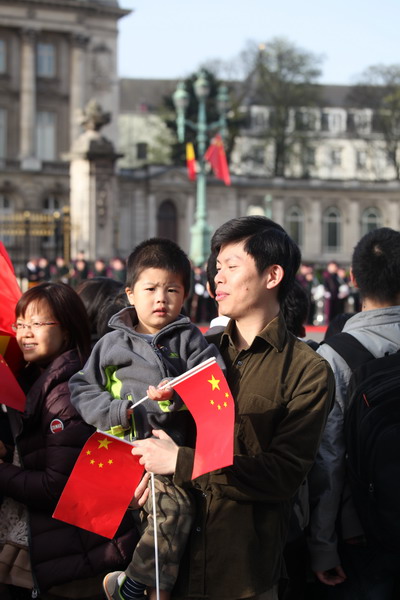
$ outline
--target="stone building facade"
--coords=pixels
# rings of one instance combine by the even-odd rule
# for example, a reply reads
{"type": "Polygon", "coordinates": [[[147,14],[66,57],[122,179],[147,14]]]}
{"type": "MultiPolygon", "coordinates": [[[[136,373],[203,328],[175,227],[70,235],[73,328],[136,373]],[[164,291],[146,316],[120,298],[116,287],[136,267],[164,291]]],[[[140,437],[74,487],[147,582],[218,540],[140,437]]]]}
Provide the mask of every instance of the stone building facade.
{"type": "MultiPolygon", "coordinates": [[[[0,236],[16,265],[22,267],[30,255],[47,256],[51,259],[63,252],[74,257],[82,248],[89,259],[118,255],[125,257],[137,243],[150,236],[161,235],[174,239],[188,252],[190,247],[190,228],[194,220],[196,201],[196,185],[189,181],[185,169],[172,167],[168,146],[172,139],[158,113],[163,97],[173,94],[177,81],[118,80],[116,63],[118,22],[128,11],[121,9],[117,0],[0,0],[0,236]],[[107,156],[94,156],[88,134],[82,139],[81,113],[92,98],[112,117],[99,134],[104,147],[109,149],[107,156]]],[[[288,127],[306,127],[310,143],[306,154],[291,165],[286,179],[273,178],[270,167],[271,151],[264,134],[270,116],[268,108],[254,103],[247,106],[247,125],[241,131],[231,158],[232,185],[227,187],[209,175],[207,187],[208,224],[214,229],[229,218],[249,214],[266,214],[285,226],[302,248],[304,259],[321,266],[332,259],[347,265],[354,245],[362,234],[373,227],[385,225],[400,229],[399,195],[400,185],[386,159],[382,141],[373,129],[373,114],[369,108],[357,110],[349,103],[345,86],[324,86],[321,107],[293,112],[288,127]]]]}
{"type": "MultiPolygon", "coordinates": [[[[117,21],[129,12],[120,8],[117,0],[15,0],[11,2],[0,0],[0,234],[16,264],[26,259],[28,255],[47,255],[51,258],[63,251],[63,239],[59,231],[68,212],[70,196],[69,163],[63,158],[81,132],[80,117],[82,110],[89,100],[94,97],[114,116],[118,115],[119,99],[119,88],[117,76],[117,21]]],[[[116,140],[116,120],[105,127],[104,132],[110,140],[116,140]]]]}

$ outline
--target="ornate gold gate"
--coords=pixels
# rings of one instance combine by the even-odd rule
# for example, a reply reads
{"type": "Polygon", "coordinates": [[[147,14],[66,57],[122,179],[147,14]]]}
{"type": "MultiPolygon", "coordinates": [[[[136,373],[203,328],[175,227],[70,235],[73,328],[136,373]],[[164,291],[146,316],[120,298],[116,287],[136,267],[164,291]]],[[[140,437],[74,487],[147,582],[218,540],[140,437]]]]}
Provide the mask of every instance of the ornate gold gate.
{"type": "Polygon", "coordinates": [[[0,238],[7,250],[13,263],[17,274],[24,270],[29,258],[36,257],[46,257],[50,262],[58,256],[63,256],[68,265],[70,261],[70,217],[69,206],[64,206],[62,210],[49,213],[31,211],[11,212],[0,212],[0,238]]]}

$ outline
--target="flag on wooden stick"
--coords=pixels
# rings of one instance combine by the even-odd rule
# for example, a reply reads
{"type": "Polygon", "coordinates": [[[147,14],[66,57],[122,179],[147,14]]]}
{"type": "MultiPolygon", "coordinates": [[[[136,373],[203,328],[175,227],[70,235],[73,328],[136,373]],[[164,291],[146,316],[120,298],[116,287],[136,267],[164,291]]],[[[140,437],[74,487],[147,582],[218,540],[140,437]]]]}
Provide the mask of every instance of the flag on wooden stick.
{"type": "Polygon", "coordinates": [[[180,396],[191,413],[196,423],[197,431],[194,461],[192,475],[193,479],[208,472],[233,464],[234,428],[234,418],[235,414],[234,401],[225,377],[215,358],[211,358],[168,383],[169,386],[174,388],[180,396]]]}
{"type": "Polygon", "coordinates": [[[139,462],[140,457],[132,456],[132,444],[98,430],[88,439],[79,456],[57,504],[53,517],[60,520],[93,532],[108,538],[113,538],[133,497],[134,492],[142,477],[144,468],[139,462]]]}

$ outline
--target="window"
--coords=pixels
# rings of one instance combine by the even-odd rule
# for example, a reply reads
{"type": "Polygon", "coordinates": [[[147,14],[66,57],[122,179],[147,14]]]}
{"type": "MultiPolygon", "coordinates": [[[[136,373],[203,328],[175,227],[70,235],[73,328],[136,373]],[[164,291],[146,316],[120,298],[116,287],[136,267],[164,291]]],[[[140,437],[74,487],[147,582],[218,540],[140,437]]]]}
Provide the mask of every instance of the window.
{"type": "Polygon", "coordinates": [[[41,77],[45,77],[50,78],[54,77],[56,73],[55,62],[55,48],[53,44],[45,43],[39,43],[37,46],[37,75],[41,77]]]}
{"type": "Polygon", "coordinates": [[[145,142],[140,142],[136,144],[136,148],[137,158],[139,160],[147,160],[148,150],[148,144],[145,142]]]}
{"type": "Polygon", "coordinates": [[[307,147],[305,151],[306,153],[306,164],[309,166],[315,166],[316,162],[316,152],[315,148],[309,147],[307,147]]]}
{"type": "Polygon", "coordinates": [[[60,202],[58,198],[54,196],[47,196],[43,201],[43,208],[45,213],[48,213],[52,214],[60,209],[60,202]]]}
{"type": "Polygon", "coordinates": [[[293,240],[301,247],[303,243],[304,216],[303,212],[298,206],[294,206],[289,209],[286,220],[286,228],[288,233],[293,240]]]}
{"type": "Polygon", "coordinates": [[[357,151],[356,154],[356,165],[357,169],[362,169],[366,167],[367,159],[367,153],[364,151],[357,151]]]}
{"type": "Polygon", "coordinates": [[[56,134],[56,117],[54,112],[43,111],[37,113],[36,136],[36,154],[39,159],[50,161],[55,160],[56,156],[55,146],[56,134]]]}
{"type": "Polygon", "coordinates": [[[6,45],[5,41],[0,39],[0,74],[2,74],[6,73],[7,68],[6,59],[6,45]]]}
{"type": "Polygon", "coordinates": [[[7,114],[5,109],[0,108],[0,160],[6,158],[6,120],[7,114]]]}
{"type": "Polygon", "coordinates": [[[169,239],[173,241],[177,241],[178,228],[177,225],[177,210],[175,205],[171,200],[167,200],[162,202],[158,209],[157,218],[157,237],[161,237],[169,239]]]}
{"type": "Polygon", "coordinates": [[[13,211],[12,210],[11,203],[8,197],[4,194],[0,192],[0,236],[1,240],[6,247],[10,247],[14,245],[15,240],[14,236],[8,234],[13,225],[13,221],[3,218],[9,215],[10,220],[13,211]]]}
{"type": "Polygon", "coordinates": [[[308,110],[298,110],[295,114],[295,126],[296,130],[303,131],[316,130],[316,115],[314,111],[308,110]]]}
{"type": "Polygon", "coordinates": [[[361,232],[362,236],[369,232],[382,226],[382,216],[381,211],[377,208],[373,207],[369,207],[362,213],[361,220],[361,232]]]}
{"type": "Polygon", "coordinates": [[[331,165],[334,166],[341,166],[342,157],[342,153],[341,149],[332,149],[330,154],[331,158],[331,165]]]}
{"type": "Polygon", "coordinates": [[[335,207],[330,207],[325,212],[323,216],[323,242],[325,251],[330,252],[337,252],[340,250],[341,242],[341,215],[339,210],[335,207]]]}

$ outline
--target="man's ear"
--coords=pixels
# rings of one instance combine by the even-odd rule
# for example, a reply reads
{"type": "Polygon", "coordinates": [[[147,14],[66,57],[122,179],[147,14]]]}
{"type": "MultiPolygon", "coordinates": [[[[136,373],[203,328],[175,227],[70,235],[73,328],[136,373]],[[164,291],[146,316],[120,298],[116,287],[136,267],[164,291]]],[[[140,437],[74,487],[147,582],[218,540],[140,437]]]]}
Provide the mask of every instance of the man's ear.
{"type": "Polygon", "coordinates": [[[353,272],[352,268],[350,268],[350,280],[352,284],[354,287],[358,288],[358,285],[353,272]]]}
{"type": "Polygon", "coordinates": [[[284,268],[280,265],[275,264],[268,267],[266,271],[267,271],[266,286],[267,289],[272,289],[278,286],[281,282],[284,276],[284,268]]]}

